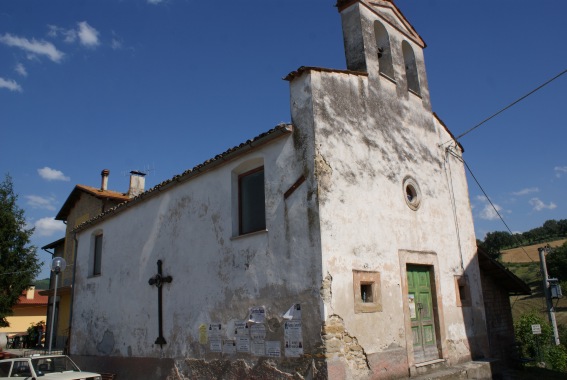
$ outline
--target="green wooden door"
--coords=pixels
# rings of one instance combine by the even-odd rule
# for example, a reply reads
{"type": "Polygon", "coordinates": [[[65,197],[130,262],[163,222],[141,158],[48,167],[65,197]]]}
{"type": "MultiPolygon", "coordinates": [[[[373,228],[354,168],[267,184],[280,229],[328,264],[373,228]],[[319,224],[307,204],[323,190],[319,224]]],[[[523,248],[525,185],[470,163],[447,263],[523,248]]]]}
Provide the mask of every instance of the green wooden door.
{"type": "Polygon", "coordinates": [[[435,315],[433,307],[432,297],[430,267],[426,266],[413,266],[407,265],[408,297],[409,313],[411,321],[411,326],[413,341],[414,358],[415,363],[419,363],[440,358],[437,347],[435,325],[435,315]]]}

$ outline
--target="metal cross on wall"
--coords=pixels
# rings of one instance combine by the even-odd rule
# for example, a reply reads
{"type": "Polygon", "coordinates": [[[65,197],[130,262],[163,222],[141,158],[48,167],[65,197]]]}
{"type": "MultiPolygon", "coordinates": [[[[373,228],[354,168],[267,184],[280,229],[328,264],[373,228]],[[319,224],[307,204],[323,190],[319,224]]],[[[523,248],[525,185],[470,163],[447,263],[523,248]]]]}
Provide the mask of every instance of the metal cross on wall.
{"type": "Polygon", "coordinates": [[[167,342],[163,336],[162,319],[162,287],[163,283],[172,283],[172,276],[162,276],[162,260],[157,261],[158,272],[156,275],[149,279],[148,283],[151,285],[155,285],[158,289],[158,317],[159,331],[159,335],[154,344],[159,344],[161,349],[167,342]]]}

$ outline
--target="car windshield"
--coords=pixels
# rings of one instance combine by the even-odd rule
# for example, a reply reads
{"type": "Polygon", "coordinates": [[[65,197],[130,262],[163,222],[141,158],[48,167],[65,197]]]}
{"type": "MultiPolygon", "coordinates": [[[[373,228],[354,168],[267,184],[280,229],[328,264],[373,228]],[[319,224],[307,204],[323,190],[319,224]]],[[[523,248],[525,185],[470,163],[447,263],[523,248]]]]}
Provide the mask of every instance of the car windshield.
{"type": "Polygon", "coordinates": [[[49,356],[47,357],[42,357],[32,358],[32,364],[36,372],[45,374],[49,373],[71,371],[80,372],[79,368],[66,356],[49,356]]]}

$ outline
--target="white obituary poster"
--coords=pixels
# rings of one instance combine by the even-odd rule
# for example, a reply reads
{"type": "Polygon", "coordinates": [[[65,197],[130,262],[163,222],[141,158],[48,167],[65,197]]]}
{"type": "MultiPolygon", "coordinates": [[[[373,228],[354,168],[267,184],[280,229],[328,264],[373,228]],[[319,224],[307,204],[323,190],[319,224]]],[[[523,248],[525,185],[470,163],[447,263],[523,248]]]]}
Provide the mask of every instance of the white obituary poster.
{"type": "Polygon", "coordinates": [[[252,355],[257,356],[265,356],[265,347],[263,339],[262,341],[251,341],[250,344],[250,351],[252,355]]]}
{"type": "Polygon", "coordinates": [[[235,321],[234,324],[234,336],[249,336],[248,322],[246,321],[235,321]]]}
{"type": "Polygon", "coordinates": [[[265,341],[265,344],[266,356],[271,357],[280,357],[281,355],[281,345],[280,341],[265,341]]]}
{"type": "Polygon", "coordinates": [[[222,339],[219,337],[209,337],[210,351],[213,352],[222,352],[222,339]]]}
{"type": "Polygon", "coordinates": [[[284,334],[285,356],[288,357],[298,357],[303,355],[302,323],[301,321],[285,321],[284,326],[284,334]]]}
{"type": "Polygon", "coordinates": [[[247,336],[237,336],[236,339],[236,346],[237,352],[249,353],[250,351],[250,338],[247,336]]]}
{"type": "Polygon", "coordinates": [[[293,304],[283,316],[284,319],[291,320],[301,320],[301,306],[298,302],[297,304],[293,304]]]}
{"type": "Polygon", "coordinates": [[[253,307],[249,309],[249,320],[250,322],[259,323],[264,323],[265,321],[265,309],[262,305],[257,307],[253,307]]]}
{"type": "Polygon", "coordinates": [[[258,323],[250,326],[250,338],[253,340],[264,340],[266,336],[266,326],[262,323],[258,323]]]}
{"type": "Polygon", "coordinates": [[[235,340],[227,339],[229,340],[223,340],[223,345],[222,350],[223,354],[235,354],[237,349],[235,340]]]}

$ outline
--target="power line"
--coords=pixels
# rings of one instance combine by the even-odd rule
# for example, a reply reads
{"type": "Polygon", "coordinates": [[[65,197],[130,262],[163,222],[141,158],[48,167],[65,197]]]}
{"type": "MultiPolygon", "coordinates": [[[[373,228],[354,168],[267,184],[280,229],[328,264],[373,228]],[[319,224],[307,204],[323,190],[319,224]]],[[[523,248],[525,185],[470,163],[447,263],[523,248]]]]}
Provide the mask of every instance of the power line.
{"type": "MultiPolygon", "coordinates": [[[[505,107],[500,110],[471,128],[460,135],[453,140],[457,141],[461,138],[479,127],[483,124],[505,111],[526,98],[560,77],[564,74],[567,73],[567,69],[561,72],[552,78],[536,88],[505,107]]],[[[454,141],[451,139],[442,144],[443,146],[449,142],[454,141]]]]}
{"type": "Polygon", "coordinates": [[[488,195],[476,177],[465,160],[461,156],[461,160],[476,183],[495,212],[506,228],[509,232],[511,236],[515,239],[517,244],[519,245],[521,249],[532,262],[535,262],[529,255],[521,244],[521,243],[504,220],[502,216],[496,207],[493,203],[488,195]]]}

